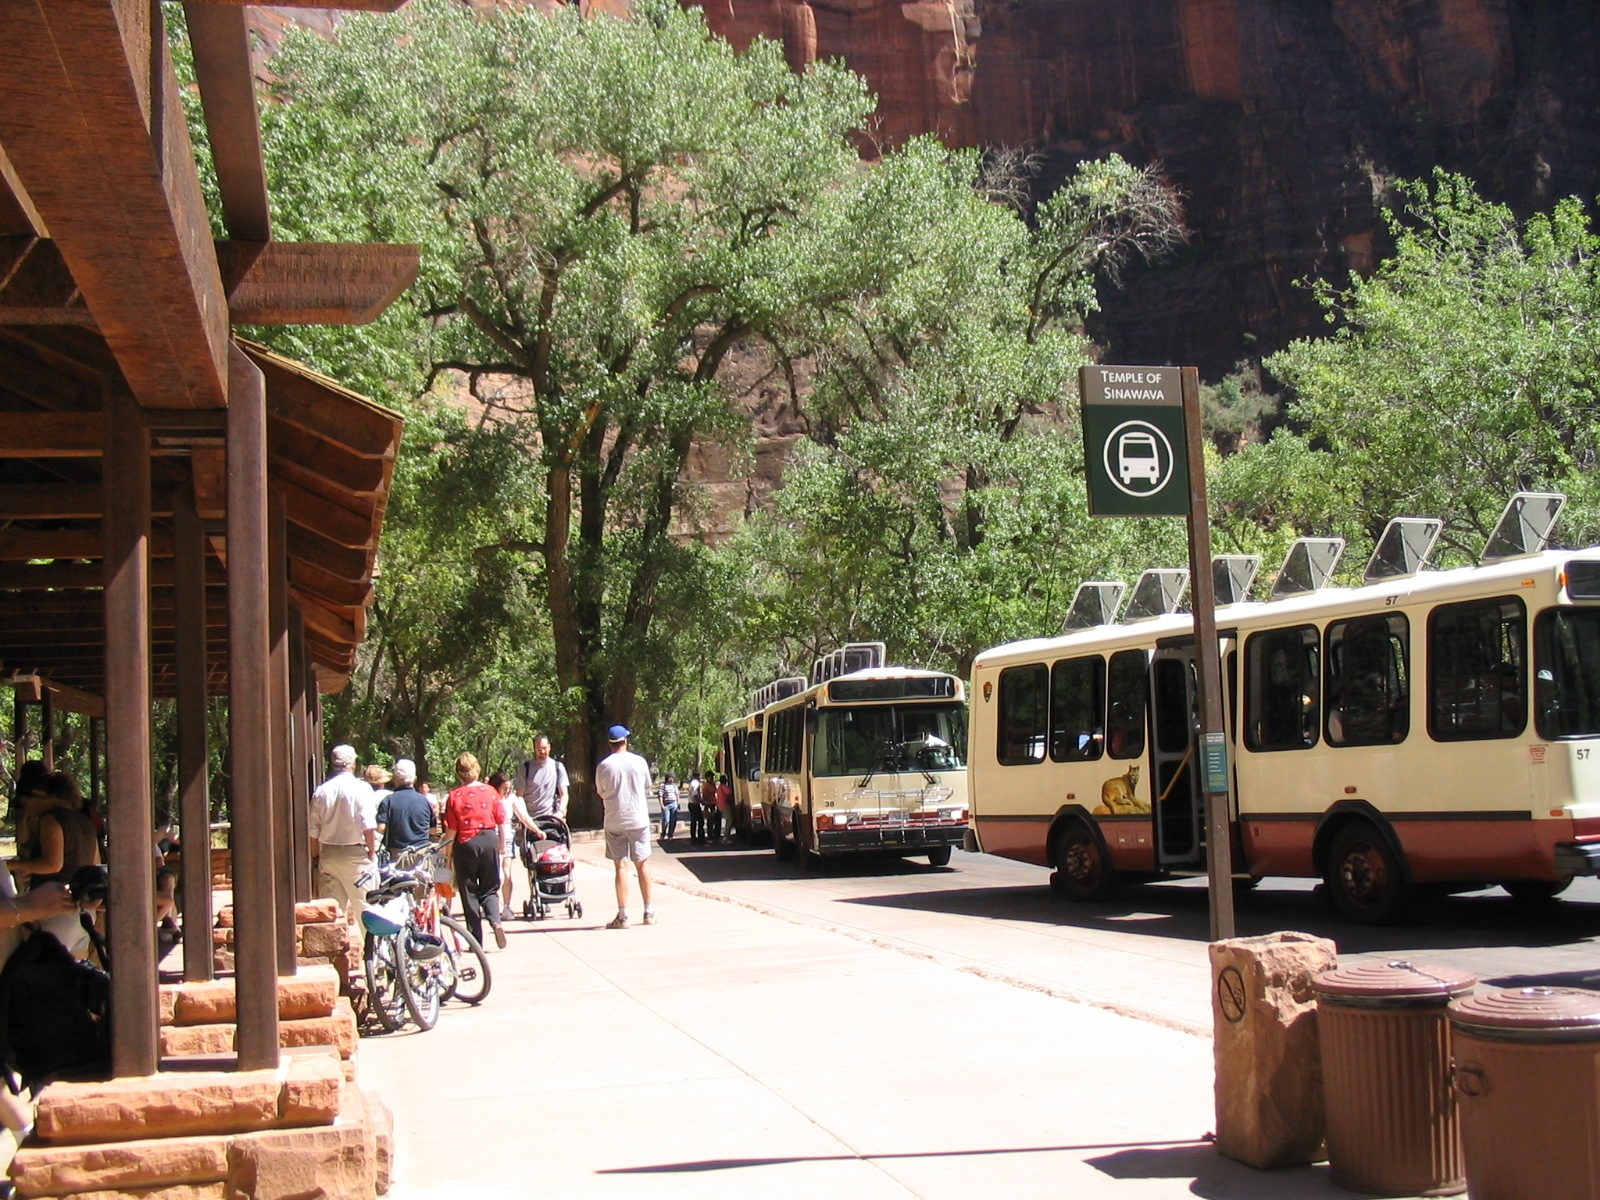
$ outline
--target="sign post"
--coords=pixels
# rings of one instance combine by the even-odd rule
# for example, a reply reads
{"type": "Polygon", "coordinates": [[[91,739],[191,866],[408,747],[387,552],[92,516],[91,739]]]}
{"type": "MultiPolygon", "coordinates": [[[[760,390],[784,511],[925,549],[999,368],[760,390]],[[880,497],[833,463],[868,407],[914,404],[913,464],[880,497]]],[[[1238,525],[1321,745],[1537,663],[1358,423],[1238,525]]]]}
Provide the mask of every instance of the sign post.
{"type": "Polygon", "coordinates": [[[1235,936],[1228,764],[1204,466],[1197,368],[1094,365],[1079,370],[1089,511],[1096,516],[1182,516],[1187,517],[1198,690],[1197,767],[1203,770],[1212,941],[1235,936]]]}

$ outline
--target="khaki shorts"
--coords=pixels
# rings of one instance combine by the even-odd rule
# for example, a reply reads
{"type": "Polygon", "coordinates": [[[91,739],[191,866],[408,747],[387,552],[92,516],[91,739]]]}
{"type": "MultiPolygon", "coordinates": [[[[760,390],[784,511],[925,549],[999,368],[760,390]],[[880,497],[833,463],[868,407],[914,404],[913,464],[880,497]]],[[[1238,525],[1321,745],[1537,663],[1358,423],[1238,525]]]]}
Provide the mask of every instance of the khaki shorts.
{"type": "Polygon", "coordinates": [[[607,858],[614,861],[632,861],[636,863],[642,862],[650,856],[651,850],[649,836],[649,827],[639,829],[616,832],[605,830],[606,852],[607,858]]]}

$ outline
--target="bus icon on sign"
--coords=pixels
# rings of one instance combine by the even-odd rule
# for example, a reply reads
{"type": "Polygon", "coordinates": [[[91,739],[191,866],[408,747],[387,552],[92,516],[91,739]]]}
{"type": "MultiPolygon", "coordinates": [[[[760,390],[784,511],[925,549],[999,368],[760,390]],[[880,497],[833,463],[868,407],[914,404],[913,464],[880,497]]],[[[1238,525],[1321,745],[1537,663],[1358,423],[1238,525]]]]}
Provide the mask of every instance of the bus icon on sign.
{"type": "Polygon", "coordinates": [[[1157,484],[1161,478],[1160,461],[1155,438],[1146,432],[1130,431],[1120,437],[1118,449],[1118,460],[1119,474],[1123,484],[1131,484],[1136,477],[1152,484],[1157,484]]]}
{"type": "Polygon", "coordinates": [[[1106,476],[1114,486],[1127,495],[1138,497],[1151,496],[1163,490],[1173,477],[1175,457],[1169,440],[1158,426],[1142,420],[1129,420],[1115,426],[1103,443],[1103,459],[1106,476]]]}

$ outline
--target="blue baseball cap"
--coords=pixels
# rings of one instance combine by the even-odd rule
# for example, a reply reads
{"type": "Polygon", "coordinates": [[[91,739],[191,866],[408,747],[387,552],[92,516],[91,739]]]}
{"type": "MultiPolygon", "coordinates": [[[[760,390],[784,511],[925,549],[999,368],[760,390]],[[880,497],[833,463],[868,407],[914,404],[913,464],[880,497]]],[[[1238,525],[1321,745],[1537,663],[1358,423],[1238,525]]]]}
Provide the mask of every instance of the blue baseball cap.
{"type": "Polygon", "coordinates": [[[621,742],[627,740],[631,735],[631,731],[623,725],[618,724],[610,727],[608,731],[608,737],[611,742],[621,742]]]}

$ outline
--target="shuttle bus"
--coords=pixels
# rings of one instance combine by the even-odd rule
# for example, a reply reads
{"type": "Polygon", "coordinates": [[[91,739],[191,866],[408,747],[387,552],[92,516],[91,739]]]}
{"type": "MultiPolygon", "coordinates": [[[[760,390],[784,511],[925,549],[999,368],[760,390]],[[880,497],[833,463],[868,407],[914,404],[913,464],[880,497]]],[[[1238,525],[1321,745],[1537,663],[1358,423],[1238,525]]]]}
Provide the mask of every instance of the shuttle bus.
{"type": "MultiPolygon", "coordinates": [[[[1600,550],[1544,550],[1561,497],[1518,494],[1477,567],[1420,572],[1440,523],[1392,521],[1358,588],[1319,587],[1336,562],[1336,539],[1304,539],[1293,549],[1268,602],[1249,602],[1227,582],[1238,561],[1219,560],[1217,622],[1225,696],[1234,870],[1240,883],[1270,875],[1321,878],[1345,915],[1374,924],[1398,919],[1418,884],[1456,890],[1499,883],[1519,899],[1551,898],[1576,876],[1600,873],[1600,550]]],[[[1083,586],[1073,609],[1097,614],[1069,633],[987,649],[975,661],[969,758],[976,842],[988,852],[1053,868],[1052,886],[1075,900],[1104,899],[1120,881],[1205,873],[1207,848],[1197,741],[1195,642],[1191,615],[1141,609],[1122,624],[1095,623],[1117,604],[1083,586]]]]}
{"type": "Polygon", "coordinates": [[[766,837],[765,817],[759,792],[763,715],[759,710],[725,723],[719,762],[722,772],[729,777],[733,798],[732,824],[741,838],[753,845],[766,837]]]}
{"type": "Polygon", "coordinates": [[[765,710],[760,799],[776,852],[783,857],[801,856],[813,867],[834,856],[867,851],[926,857],[933,866],[948,865],[953,848],[963,845],[968,826],[965,689],[960,679],[947,673],[882,665],[882,643],[850,645],[820,661],[795,693],[772,702],[765,710]]]}

